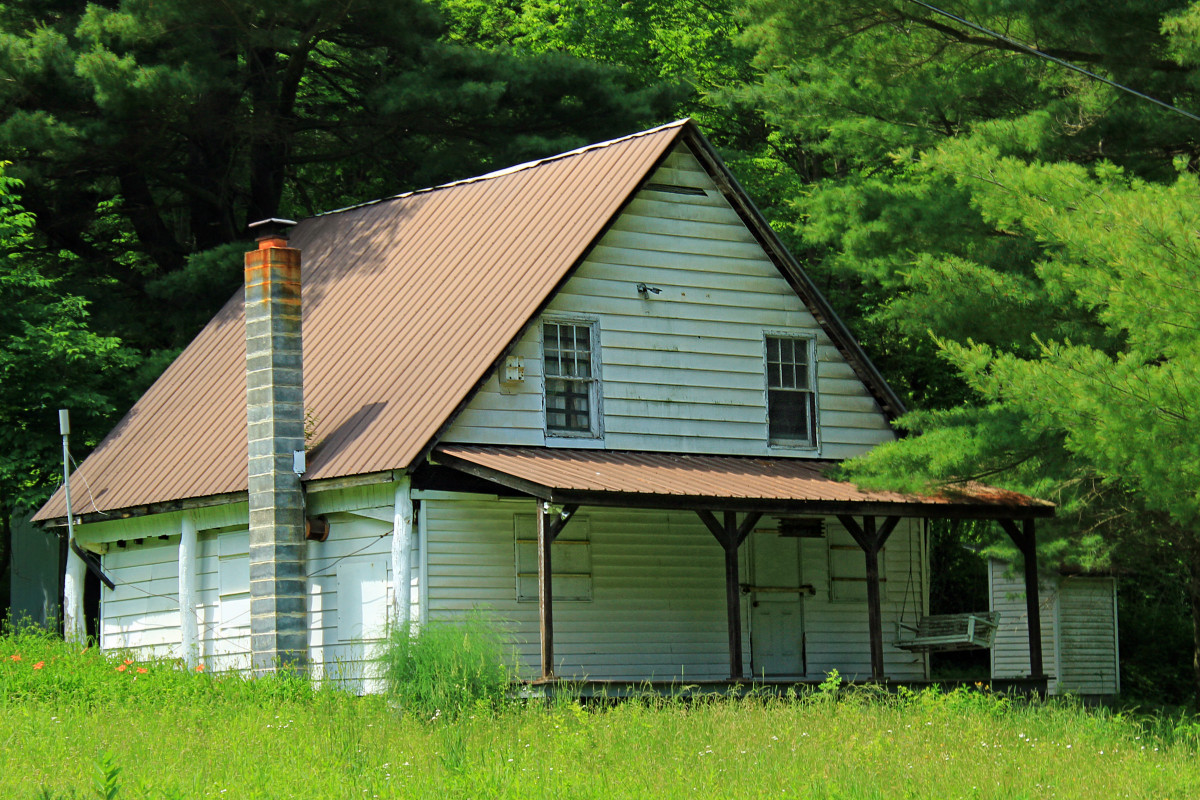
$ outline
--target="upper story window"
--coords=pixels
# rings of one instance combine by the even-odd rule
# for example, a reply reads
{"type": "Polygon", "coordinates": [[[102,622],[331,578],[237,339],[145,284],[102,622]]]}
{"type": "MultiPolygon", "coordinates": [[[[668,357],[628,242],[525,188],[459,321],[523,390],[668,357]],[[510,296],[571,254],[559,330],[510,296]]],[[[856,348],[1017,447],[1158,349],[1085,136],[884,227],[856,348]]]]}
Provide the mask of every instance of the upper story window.
{"type": "Polygon", "coordinates": [[[542,328],[546,422],[547,434],[574,437],[599,437],[597,371],[595,362],[598,345],[594,322],[544,321],[542,328]]]}
{"type": "Polygon", "coordinates": [[[765,339],[768,431],[770,443],[785,446],[812,447],[816,445],[816,409],[812,353],[813,340],[807,338],[767,335],[765,339]]]}

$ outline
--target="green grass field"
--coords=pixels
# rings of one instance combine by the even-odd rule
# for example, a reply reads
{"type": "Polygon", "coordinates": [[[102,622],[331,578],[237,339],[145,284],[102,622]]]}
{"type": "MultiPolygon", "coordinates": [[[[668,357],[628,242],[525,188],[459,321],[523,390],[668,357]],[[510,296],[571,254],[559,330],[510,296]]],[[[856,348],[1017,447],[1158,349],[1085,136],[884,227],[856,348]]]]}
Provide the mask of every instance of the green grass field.
{"type": "Polygon", "coordinates": [[[1200,723],[1193,718],[1124,714],[1067,703],[1029,704],[981,691],[891,694],[836,688],[835,680],[810,695],[784,699],[645,700],[585,707],[571,701],[518,704],[481,699],[454,713],[407,713],[386,697],[357,697],[331,690],[314,691],[298,679],[249,680],[184,671],[172,663],[143,663],[69,646],[48,637],[29,633],[0,637],[0,797],[9,798],[401,798],[1111,798],[1200,798],[1200,723]]]}

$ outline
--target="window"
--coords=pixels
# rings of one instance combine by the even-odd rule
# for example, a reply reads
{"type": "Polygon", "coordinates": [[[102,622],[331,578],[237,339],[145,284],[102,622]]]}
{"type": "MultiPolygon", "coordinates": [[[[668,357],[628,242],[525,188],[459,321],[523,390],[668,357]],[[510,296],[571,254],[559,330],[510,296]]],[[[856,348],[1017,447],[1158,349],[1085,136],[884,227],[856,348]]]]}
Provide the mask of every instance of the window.
{"type": "MultiPolygon", "coordinates": [[[[830,600],[834,602],[865,602],[867,595],[866,564],[863,550],[855,543],[835,543],[832,538],[828,546],[830,600]]],[[[885,548],[881,548],[878,556],[880,571],[881,597],[887,586],[884,565],[886,563],[885,548]]]]}
{"type": "Polygon", "coordinates": [[[596,350],[596,338],[593,324],[588,322],[545,321],[543,325],[543,340],[546,428],[548,433],[560,436],[599,437],[598,414],[597,379],[594,358],[596,350]]]}
{"type": "Polygon", "coordinates": [[[811,363],[812,339],[767,335],[766,340],[766,360],[768,435],[770,443],[794,446],[815,446],[815,396],[811,363]]]}
{"type": "MultiPolygon", "coordinates": [[[[553,601],[590,601],[592,597],[592,573],[590,553],[590,531],[589,520],[576,515],[566,525],[551,546],[553,601]]],[[[516,588],[518,602],[536,602],[538,598],[538,557],[536,519],[534,515],[519,514],[514,517],[516,560],[516,588]]]]}

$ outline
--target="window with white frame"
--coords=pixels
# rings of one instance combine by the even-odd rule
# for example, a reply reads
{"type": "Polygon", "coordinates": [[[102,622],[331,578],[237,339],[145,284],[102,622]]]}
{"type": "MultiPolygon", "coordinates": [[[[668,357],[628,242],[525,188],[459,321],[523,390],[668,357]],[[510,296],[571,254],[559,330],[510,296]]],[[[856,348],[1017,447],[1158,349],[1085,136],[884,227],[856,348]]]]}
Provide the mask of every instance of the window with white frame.
{"type": "Polygon", "coordinates": [[[546,428],[548,435],[595,438],[599,436],[598,401],[598,379],[596,366],[597,338],[594,322],[584,321],[546,320],[542,326],[546,428]]]}
{"type": "Polygon", "coordinates": [[[813,342],[810,338],[767,334],[765,338],[765,357],[767,396],[768,437],[771,444],[790,446],[811,447],[816,445],[816,408],[812,354],[813,342]]]}
{"type": "MultiPolygon", "coordinates": [[[[592,574],[589,520],[575,515],[562,530],[551,546],[552,578],[553,601],[590,601],[592,597],[592,574]]],[[[522,602],[536,602],[538,598],[538,560],[536,519],[534,515],[518,514],[514,518],[517,601],[522,602]]]]}

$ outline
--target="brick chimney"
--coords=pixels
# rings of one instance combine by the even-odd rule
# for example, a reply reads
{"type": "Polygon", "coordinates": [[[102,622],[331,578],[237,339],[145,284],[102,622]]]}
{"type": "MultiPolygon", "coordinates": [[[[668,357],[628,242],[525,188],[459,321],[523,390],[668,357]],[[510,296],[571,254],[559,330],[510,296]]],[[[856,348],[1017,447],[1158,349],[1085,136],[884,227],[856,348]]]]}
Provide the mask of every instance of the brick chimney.
{"type": "Polygon", "coordinates": [[[257,675],[283,667],[304,670],[307,662],[307,625],[304,508],[300,476],[295,470],[294,453],[304,451],[304,420],[301,313],[301,251],[289,247],[286,231],[295,222],[271,218],[249,226],[258,234],[258,248],[245,254],[245,290],[250,582],[252,667],[257,675]]]}

